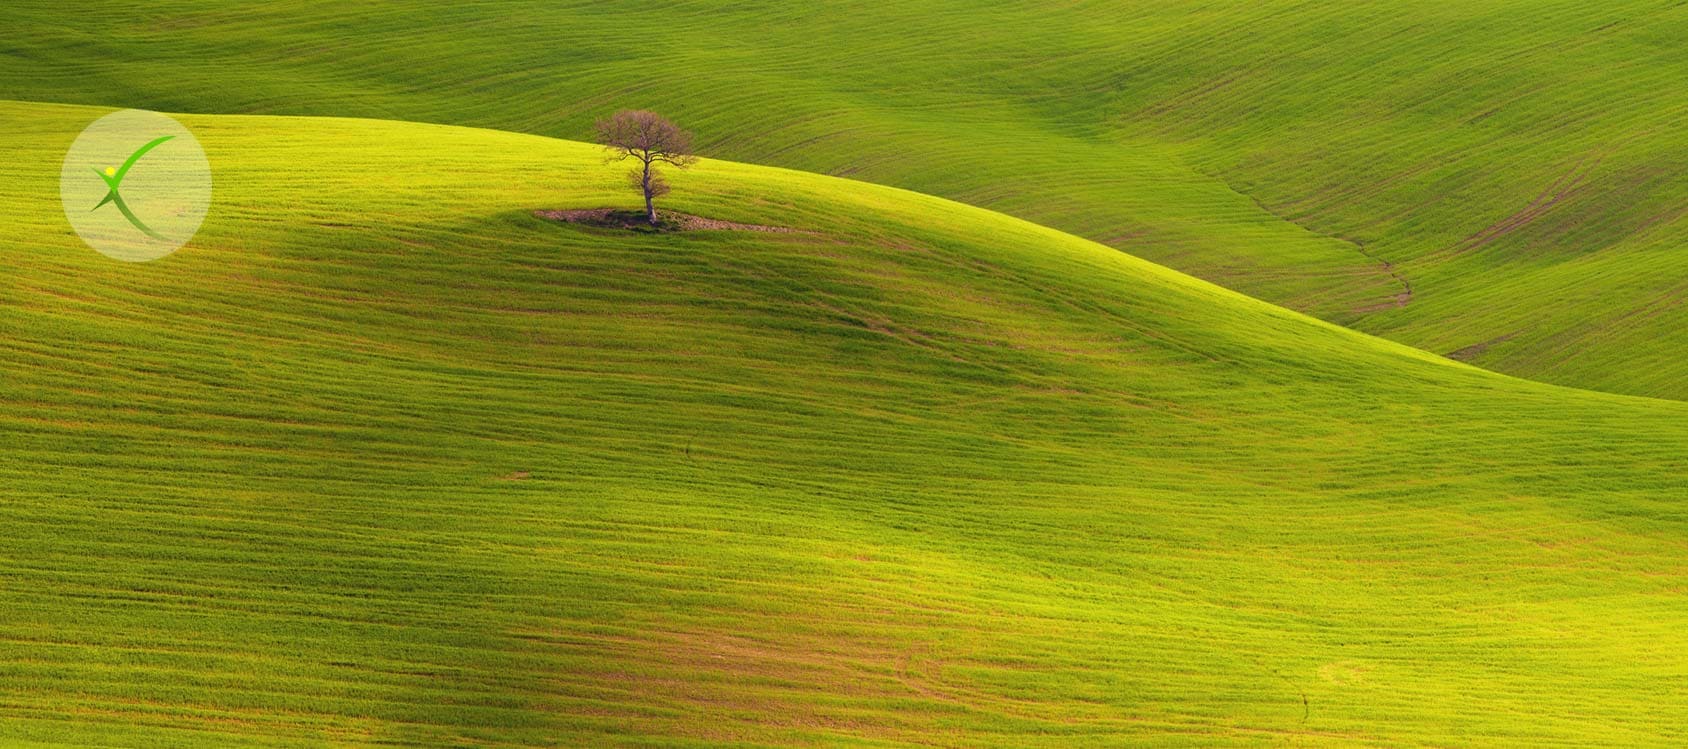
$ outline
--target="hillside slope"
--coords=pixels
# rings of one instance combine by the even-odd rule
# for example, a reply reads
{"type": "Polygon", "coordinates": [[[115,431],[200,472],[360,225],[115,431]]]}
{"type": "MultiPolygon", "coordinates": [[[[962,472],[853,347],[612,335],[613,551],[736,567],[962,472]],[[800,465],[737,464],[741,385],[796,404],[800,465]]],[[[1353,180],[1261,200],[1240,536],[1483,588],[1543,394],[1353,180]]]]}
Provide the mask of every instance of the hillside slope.
{"type": "Polygon", "coordinates": [[[962,200],[1079,234],[1294,309],[1519,376],[1615,392],[1688,399],[1688,310],[1681,304],[1688,275],[1684,140],[1676,134],[1688,64],[1677,51],[1688,8],[1662,0],[1518,2],[1311,4],[1286,0],[1215,9],[1204,3],[905,2],[644,4],[640,3],[329,4],[295,1],[257,4],[178,0],[103,4],[100,13],[65,14],[57,3],[11,3],[0,12],[0,97],[187,111],[371,116],[481,126],[583,138],[593,118],[621,106],[655,107],[698,131],[710,155],[862,178],[962,200]]]}
{"type": "Polygon", "coordinates": [[[1688,656],[1682,649],[1688,405],[1570,390],[1495,375],[1282,310],[1073,237],[975,208],[881,186],[710,160],[676,179],[675,208],[797,232],[613,233],[535,219],[533,209],[627,203],[618,174],[588,145],[497,132],[362,120],[187,115],[217,168],[216,202],[195,245],[153,264],[116,264],[78,244],[55,202],[59,155],[98,109],[8,103],[0,177],[7,273],[0,297],[0,499],[8,524],[0,571],[0,734],[5,743],[291,745],[331,742],[521,745],[850,744],[1052,745],[1680,745],[1688,656]]]}

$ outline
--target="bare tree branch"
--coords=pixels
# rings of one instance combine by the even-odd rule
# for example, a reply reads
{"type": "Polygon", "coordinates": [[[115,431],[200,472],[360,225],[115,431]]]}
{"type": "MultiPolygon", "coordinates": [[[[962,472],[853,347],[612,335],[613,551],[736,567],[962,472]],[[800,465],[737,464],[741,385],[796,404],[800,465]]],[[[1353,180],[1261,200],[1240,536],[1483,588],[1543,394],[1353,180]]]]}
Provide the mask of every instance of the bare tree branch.
{"type": "Polygon", "coordinates": [[[630,175],[631,182],[643,193],[648,220],[654,225],[657,221],[654,199],[669,192],[669,185],[656,171],[655,166],[660,163],[684,169],[695,163],[697,158],[692,152],[691,135],[655,113],[642,110],[623,110],[596,123],[598,142],[607,149],[606,162],[619,162],[631,157],[641,162],[630,175]]]}

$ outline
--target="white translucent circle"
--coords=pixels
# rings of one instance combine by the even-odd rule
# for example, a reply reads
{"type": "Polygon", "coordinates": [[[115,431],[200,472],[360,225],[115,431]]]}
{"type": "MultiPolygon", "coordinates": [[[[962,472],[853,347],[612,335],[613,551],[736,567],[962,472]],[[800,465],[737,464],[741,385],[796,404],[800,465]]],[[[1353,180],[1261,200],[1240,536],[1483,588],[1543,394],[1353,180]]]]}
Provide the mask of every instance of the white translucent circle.
{"type": "Polygon", "coordinates": [[[168,255],[193,239],[210,207],[212,190],[211,170],[203,148],[188,129],[167,115],[138,110],[123,110],[103,116],[86,127],[68,150],[61,169],[61,203],[69,224],[90,247],[111,258],[134,262],[154,260],[168,255]]]}

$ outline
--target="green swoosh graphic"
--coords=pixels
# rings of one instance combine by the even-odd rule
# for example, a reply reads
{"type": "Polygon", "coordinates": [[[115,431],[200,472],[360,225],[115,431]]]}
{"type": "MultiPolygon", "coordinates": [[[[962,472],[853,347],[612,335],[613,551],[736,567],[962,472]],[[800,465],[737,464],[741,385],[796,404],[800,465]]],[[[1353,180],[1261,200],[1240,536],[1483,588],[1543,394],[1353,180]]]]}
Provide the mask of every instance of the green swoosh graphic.
{"type": "Polygon", "coordinates": [[[127,173],[141,157],[151,150],[175,137],[171,134],[154,139],[133,152],[115,173],[109,176],[97,168],[92,169],[108,186],[108,193],[92,210],[96,210],[108,203],[114,203],[122,215],[139,230],[151,237],[160,240],[166,240],[163,236],[154,231],[139,219],[126,204],[119,192],[120,184],[127,173]]]}

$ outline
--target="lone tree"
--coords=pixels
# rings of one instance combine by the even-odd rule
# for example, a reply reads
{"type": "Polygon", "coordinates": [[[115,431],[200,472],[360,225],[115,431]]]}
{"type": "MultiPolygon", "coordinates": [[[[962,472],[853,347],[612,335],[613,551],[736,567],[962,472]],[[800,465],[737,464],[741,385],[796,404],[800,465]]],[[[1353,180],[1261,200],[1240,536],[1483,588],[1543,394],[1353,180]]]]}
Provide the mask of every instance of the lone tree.
{"type": "Polygon", "coordinates": [[[609,161],[617,162],[632,158],[640,162],[629,174],[629,182],[643,192],[647,220],[653,225],[658,222],[653,200],[669,192],[669,186],[656,169],[656,164],[665,163],[684,170],[697,160],[691,150],[691,135],[656,113],[642,110],[622,110],[596,123],[598,141],[610,152],[609,161]]]}

